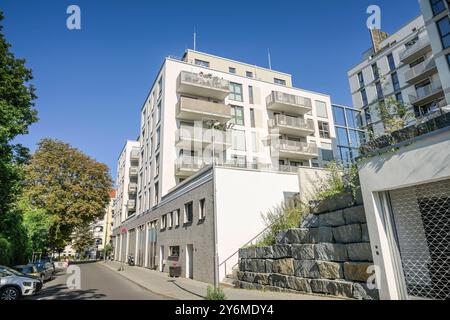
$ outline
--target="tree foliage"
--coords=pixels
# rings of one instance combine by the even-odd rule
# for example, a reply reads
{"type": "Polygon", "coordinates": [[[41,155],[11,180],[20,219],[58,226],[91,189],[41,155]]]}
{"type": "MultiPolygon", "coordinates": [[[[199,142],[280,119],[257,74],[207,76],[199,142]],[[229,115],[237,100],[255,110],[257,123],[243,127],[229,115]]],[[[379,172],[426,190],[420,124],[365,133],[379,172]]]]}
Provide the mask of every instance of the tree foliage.
{"type": "Polygon", "coordinates": [[[94,235],[92,230],[88,224],[84,224],[75,228],[72,246],[76,251],[81,253],[83,255],[85,251],[91,248],[95,243],[94,235]]]}
{"type": "Polygon", "coordinates": [[[26,188],[26,194],[34,207],[45,209],[52,218],[52,225],[49,231],[50,244],[52,248],[61,250],[69,239],[71,234],[75,227],[84,226],[103,216],[105,208],[109,201],[109,195],[112,185],[112,180],[107,166],[94,160],[68,144],[57,140],[43,139],[38,143],[38,147],[26,168],[27,183],[26,188]]]}
{"type": "Polygon", "coordinates": [[[49,244],[49,238],[50,230],[53,224],[52,217],[43,209],[34,207],[29,203],[28,199],[24,198],[19,203],[19,207],[23,214],[23,224],[27,233],[29,243],[28,248],[33,252],[40,252],[44,253],[48,252],[49,244]]]}
{"type": "Polygon", "coordinates": [[[380,118],[384,124],[385,130],[388,134],[398,130],[402,129],[414,118],[414,114],[411,112],[409,107],[405,104],[391,97],[384,100],[386,101],[378,103],[377,110],[380,118]]]}

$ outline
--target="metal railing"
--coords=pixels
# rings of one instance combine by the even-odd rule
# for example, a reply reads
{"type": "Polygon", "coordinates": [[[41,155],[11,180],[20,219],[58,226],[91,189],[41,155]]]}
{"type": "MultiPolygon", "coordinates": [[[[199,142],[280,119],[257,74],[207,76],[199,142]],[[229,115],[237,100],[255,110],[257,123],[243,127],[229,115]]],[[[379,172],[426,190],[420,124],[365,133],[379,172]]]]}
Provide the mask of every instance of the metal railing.
{"type": "Polygon", "coordinates": [[[131,193],[136,193],[137,191],[137,184],[135,183],[130,183],[128,187],[128,192],[131,193]]]}
{"type": "Polygon", "coordinates": [[[131,151],[130,156],[131,160],[135,161],[139,160],[139,149],[133,148],[131,151]]]}
{"type": "Polygon", "coordinates": [[[312,106],[311,99],[303,97],[285,93],[277,91],[272,91],[272,92],[266,99],[266,104],[269,105],[276,102],[280,103],[284,103],[301,106],[303,107],[312,108],[312,106]]]}
{"type": "Polygon", "coordinates": [[[275,115],[273,126],[287,126],[308,130],[314,130],[314,122],[310,119],[307,120],[290,116],[282,115],[275,115]]]}
{"type": "Polygon", "coordinates": [[[429,40],[424,38],[419,40],[409,47],[404,50],[404,51],[400,53],[400,59],[403,60],[405,59],[416,52],[424,48],[429,45],[430,45],[430,41],[429,40]]]}
{"type": "Polygon", "coordinates": [[[310,143],[284,139],[280,139],[279,149],[282,150],[290,151],[295,152],[300,152],[312,154],[318,154],[318,148],[316,144],[311,142],[310,143]]]}
{"type": "Polygon", "coordinates": [[[134,167],[130,167],[129,174],[131,176],[137,176],[138,174],[138,167],[132,166],[134,167]]]}
{"type": "Polygon", "coordinates": [[[440,91],[442,91],[442,85],[439,83],[431,83],[427,85],[416,89],[416,95],[411,95],[410,93],[409,97],[410,103],[414,103],[420,100],[440,91]]]}
{"type": "Polygon", "coordinates": [[[199,73],[199,74],[186,71],[181,71],[180,76],[180,81],[183,83],[187,83],[191,84],[220,90],[225,91],[230,91],[229,85],[229,81],[209,74],[199,73]]]}
{"type": "Polygon", "coordinates": [[[405,80],[408,81],[422,74],[427,71],[432,69],[436,67],[435,61],[433,57],[431,57],[417,65],[405,72],[405,80]]]}
{"type": "Polygon", "coordinates": [[[204,159],[200,157],[184,156],[183,156],[175,160],[176,171],[185,170],[198,170],[202,168],[206,165],[207,165],[206,161],[204,161],[204,159]]]}

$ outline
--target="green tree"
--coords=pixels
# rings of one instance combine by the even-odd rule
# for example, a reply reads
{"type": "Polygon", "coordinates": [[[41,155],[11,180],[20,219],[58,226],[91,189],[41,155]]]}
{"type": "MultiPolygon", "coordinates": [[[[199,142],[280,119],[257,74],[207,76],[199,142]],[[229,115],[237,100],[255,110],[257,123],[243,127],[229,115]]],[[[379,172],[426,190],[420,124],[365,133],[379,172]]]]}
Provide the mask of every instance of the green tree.
{"type": "Polygon", "coordinates": [[[28,248],[33,252],[38,252],[47,253],[49,246],[49,232],[51,228],[53,223],[52,218],[44,209],[34,207],[29,203],[28,199],[24,198],[19,203],[19,207],[23,213],[23,224],[27,233],[29,243],[28,248]]]}
{"type": "Polygon", "coordinates": [[[36,110],[34,109],[35,89],[30,83],[32,79],[32,70],[25,68],[25,59],[16,59],[10,50],[11,46],[6,40],[3,31],[2,22],[4,18],[3,14],[0,10],[0,241],[0,263],[19,263],[25,260],[26,254],[26,233],[22,225],[22,218],[14,203],[20,195],[22,189],[23,175],[23,164],[28,160],[28,150],[20,145],[11,142],[19,135],[28,133],[28,126],[37,121],[36,110]]]}
{"type": "Polygon", "coordinates": [[[95,242],[95,241],[92,229],[90,228],[89,224],[83,224],[83,225],[76,227],[74,231],[74,235],[73,239],[72,246],[76,251],[81,253],[82,256],[84,256],[84,252],[94,246],[95,242]]]}
{"type": "Polygon", "coordinates": [[[33,206],[44,209],[51,216],[52,225],[49,231],[49,244],[53,250],[61,251],[70,239],[75,227],[79,227],[91,223],[104,215],[105,208],[109,202],[109,193],[112,187],[112,180],[107,166],[94,160],[75,148],[66,143],[57,140],[43,139],[38,143],[38,147],[26,168],[27,183],[26,188],[26,194],[29,198],[33,206]]]}
{"type": "Polygon", "coordinates": [[[384,125],[386,133],[391,133],[399,130],[403,128],[414,118],[414,114],[411,112],[409,106],[391,97],[385,100],[384,102],[380,102],[377,106],[377,111],[384,125]]]}

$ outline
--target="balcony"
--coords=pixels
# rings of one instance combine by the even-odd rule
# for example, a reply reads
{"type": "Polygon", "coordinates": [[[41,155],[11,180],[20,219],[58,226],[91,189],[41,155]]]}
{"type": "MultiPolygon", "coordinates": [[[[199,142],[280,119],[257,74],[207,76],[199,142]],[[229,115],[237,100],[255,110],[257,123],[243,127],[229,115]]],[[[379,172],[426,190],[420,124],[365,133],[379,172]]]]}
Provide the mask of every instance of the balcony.
{"type": "Polygon", "coordinates": [[[406,64],[410,63],[419,58],[429,51],[431,51],[431,45],[428,39],[421,39],[417,41],[417,42],[410,46],[400,53],[400,60],[406,64]]]}
{"type": "Polygon", "coordinates": [[[224,100],[228,95],[230,91],[229,85],[229,81],[224,79],[207,74],[199,73],[199,74],[186,71],[181,71],[181,72],[178,78],[178,92],[181,93],[197,96],[208,97],[220,100],[224,100]]]}
{"type": "Polygon", "coordinates": [[[128,187],[128,192],[131,194],[136,194],[137,192],[137,183],[130,183],[128,187]]]}
{"type": "Polygon", "coordinates": [[[139,149],[137,148],[133,148],[131,151],[130,156],[130,160],[133,161],[139,161],[139,149]]]}
{"type": "Polygon", "coordinates": [[[314,124],[313,120],[309,119],[307,120],[300,118],[293,117],[284,115],[276,115],[271,121],[270,125],[272,133],[274,131],[280,134],[285,134],[305,137],[315,133],[315,129],[314,128],[314,124]]]}
{"type": "Polygon", "coordinates": [[[410,83],[410,84],[418,82],[427,78],[433,74],[437,71],[437,66],[436,66],[434,58],[428,58],[428,59],[417,65],[405,72],[405,78],[406,82],[410,83]]]}
{"type": "Polygon", "coordinates": [[[318,149],[316,144],[283,139],[280,139],[279,146],[277,150],[280,158],[287,158],[295,160],[307,160],[318,157],[318,149]]]}
{"type": "Polygon", "coordinates": [[[128,210],[130,211],[134,211],[136,208],[136,201],[134,200],[128,200],[127,205],[128,210]]]}
{"type": "Polygon", "coordinates": [[[422,106],[424,105],[432,102],[438,98],[444,96],[442,85],[439,83],[431,83],[426,86],[416,89],[416,95],[409,95],[409,100],[412,105],[417,106],[422,106]]]}
{"type": "Polygon", "coordinates": [[[211,134],[215,134],[215,146],[221,146],[225,148],[231,147],[231,143],[227,141],[227,132],[219,130],[214,130],[214,132],[209,132],[213,129],[199,127],[199,128],[188,126],[181,126],[176,132],[176,146],[180,148],[191,150],[193,146],[200,146],[203,148],[211,144],[212,140],[211,134]]]}
{"type": "Polygon", "coordinates": [[[183,156],[175,160],[175,172],[176,176],[183,177],[187,177],[192,175],[206,165],[202,158],[200,157],[187,156],[183,156]]]}
{"type": "Polygon", "coordinates": [[[274,91],[266,98],[266,104],[268,109],[272,111],[285,112],[294,114],[303,115],[307,113],[312,110],[311,99],[290,94],[274,91]]]}
{"type": "Polygon", "coordinates": [[[137,177],[138,175],[138,167],[134,166],[132,167],[130,167],[129,174],[130,177],[137,177]]]}
{"type": "Polygon", "coordinates": [[[179,102],[177,106],[177,118],[182,119],[195,121],[199,121],[210,120],[217,121],[221,123],[225,123],[231,119],[231,110],[230,106],[220,103],[215,103],[207,101],[184,97],[181,97],[179,102]]]}

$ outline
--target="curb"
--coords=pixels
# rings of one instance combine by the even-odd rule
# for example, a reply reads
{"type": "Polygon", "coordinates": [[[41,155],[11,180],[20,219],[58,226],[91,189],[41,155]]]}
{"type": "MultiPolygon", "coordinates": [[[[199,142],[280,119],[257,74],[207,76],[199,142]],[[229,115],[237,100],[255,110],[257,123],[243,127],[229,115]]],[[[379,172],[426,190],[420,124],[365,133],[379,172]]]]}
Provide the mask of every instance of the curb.
{"type": "Polygon", "coordinates": [[[99,264],[110,270],[114,272],[130,282],[149,292],[153,294],[158,295],[167,299],[172,300],[181,300],[178,298],[172,297],[167,295],[156,292],[131,279],[123,274],[119,272],[113,268],[103,263],[104,264],[101,263],[99,264]]]}

